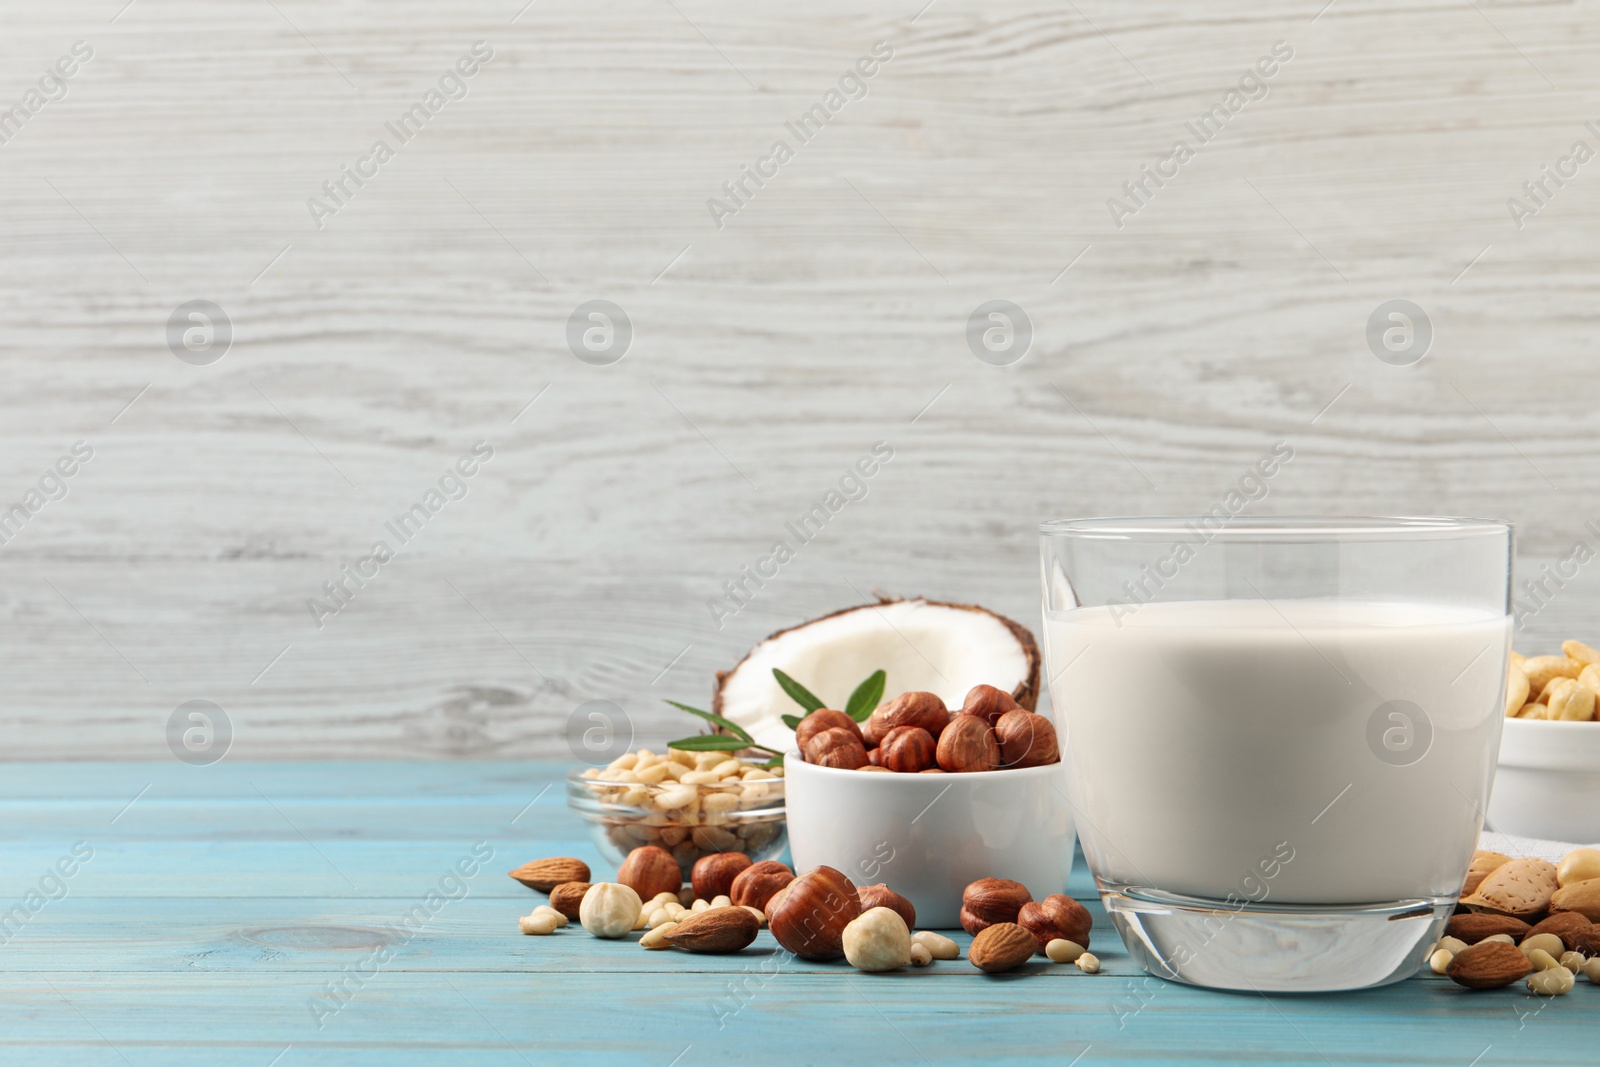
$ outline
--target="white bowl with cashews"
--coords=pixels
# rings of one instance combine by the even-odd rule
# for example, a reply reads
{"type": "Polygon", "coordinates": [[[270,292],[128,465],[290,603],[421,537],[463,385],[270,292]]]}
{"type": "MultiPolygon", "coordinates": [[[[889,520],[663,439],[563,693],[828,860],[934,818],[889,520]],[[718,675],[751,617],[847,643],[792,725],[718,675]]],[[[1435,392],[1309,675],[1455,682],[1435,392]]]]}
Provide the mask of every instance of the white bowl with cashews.
{"type": "Polygon", "coordinates": [[[1488,808],[1488,824],[1501,833],[1568,841],[1600,841],[1600,720],[1600,651],[1576,640],[1567,640],[1558,655],[1523,656],[1513,652],[1508,667],[1507,705],[1497,773],[1488,808]]]}

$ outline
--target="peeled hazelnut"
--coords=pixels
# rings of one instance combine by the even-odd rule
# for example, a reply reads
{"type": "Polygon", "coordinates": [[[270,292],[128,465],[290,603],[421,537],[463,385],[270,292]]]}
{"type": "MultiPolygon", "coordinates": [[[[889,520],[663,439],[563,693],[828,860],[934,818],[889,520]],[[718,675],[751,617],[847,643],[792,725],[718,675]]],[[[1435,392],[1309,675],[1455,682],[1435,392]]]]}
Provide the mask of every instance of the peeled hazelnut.
{"type": "Polygon", "coordinates": [[[936,758],[940,768],[949,772],[976,772],[993,770],[998,766],[1000,755],[994,732],[983,719],[976,716],[957,715],[939,737],[936,749],[936,758]]]}
{"type": "Polygon", "coordinates": [[[1052,723],[1046,717],[1020,709],[1004,713],[994,728],[1000,751],[1000,764],[1007,768],[1021,768],[1051,764],[1059,762],[1056,734],[1052,723]]]}
{"type": "Polygon", "coordinates": [[[884,883],[858,888],[858,895],[863,911],[878,907],[886,907],[896,912],[904,921],[908,929],[915,928],[916,910],[909,900],[892,890],[884,883]]]}
{"type": "Polygon", "coordinates": [[[618,870],[617,881],[633,889],[641,899],[650,899],[662,892],[676,892],[683,883],[682,871],[672,853],[657,846],[642,846],[631,850],[618,870]]]}
{"type": "Polygon", "coordinates": [[[869,718],[874,736],[881,741],[893,728],[901,726],[918,726],[928,731],[936,739],[951,720],[950,714],[942,699],[935,694],[927,692],[911,691],[900,695],[880,705],[869,718]]]}
{"type": "Polygon", "coordinates": [[[793,881],[795,877],[792,869],[777,861],[768,860],[755,863],[741,871],[732,881],[728,893],[733,904],[752,907],[770,914],[770,910],[767,906],[773,895],[793,881]]]}
{"type": "Polygon", "coordinates": [[[750,858],[742,852],[723,852],[704,855],[694,863],[691,873],[691,882],[697,898],[710,900],[721,895],[730,895],[731,886],[737,875],[752,865],[750,858]]]}
{"type": "Polygon", "coordinates": [[[619,938],[635,929],[642,907],[638,894],[629,886],[618,883],[594,883],[586,893],[580,906],[580,922],[586,930],[598,937],[612,939],[619,938]]]}
{"type": "Polygon", "coordinates": [[[844,954],[843,939],[845,927],[862,913],[856,888],[840,871],[820,865],[796,879],[775,910],[767,910],[769,928],[780,945],[803,958],[815,960],[835,959],[844,954]]]}
{"type": "Polygon", "coordinates": [[[1010,693],[989,685],[978,685],[971,689],[966,696],[960,714],[974,715],[983,719],[992,727],[998,722],[999,718],[1007,712],[1021,708],[1010,693]]]}
{"type": "Polygon", "coordinates": [[[987,927],[1000,923],[1016,923],[1022,905],[1032,901],[1031,893],[1020,883],[1005,879],[985,878],[969,884],[963,892],[960,919],[962,927],[970,934],[976,935],[987,927]]]}
{"type": "Polygon", "coordinates": [[[1062,894],[1052,894],[1041,901],[1024,903],[1019,910],[1016,922],[1032,933],[1039,943],[1039,951],[1043,954],[1050,941],[1059,939],[1073,942],[1085,948],[1089,947],[1092,916],[1082,904],[1062,894]]]}
{"type": "Polygon", "coordinates": [[[860,970],[868,972],[881,972],[906,967],[911,961],[911,942],[909,929],[900,914],[888,907],[875,907],[867,910],[844,926],[842,937],[842,950],[848,962],[860,970]]]}
{"type": "Polygon", "coordinates": [[[842,711],[827,709],[818,709],[804,717],[795,730],[796,749],[804,752],[810,739],[825,729],[836,728],[847,729],[859,738],[862,734],[857,723],[842,711]]]}
{"type": "Polygon", "coordinates": [[[889,770],[904,773],[915,773],[936,765],[936,743],[929,731],[917,726],[898,726],[889,730],[884,736],[879,748],[875,750],[879,757],[878,763],[889,770]]]}
{"type": "Polygon", "coordinates": [[[868,764],[867,752],[859,734],[840,727],[832,727],[815,734],[803,751],[806,762],[820,766],[851,770],[868,764]]]}

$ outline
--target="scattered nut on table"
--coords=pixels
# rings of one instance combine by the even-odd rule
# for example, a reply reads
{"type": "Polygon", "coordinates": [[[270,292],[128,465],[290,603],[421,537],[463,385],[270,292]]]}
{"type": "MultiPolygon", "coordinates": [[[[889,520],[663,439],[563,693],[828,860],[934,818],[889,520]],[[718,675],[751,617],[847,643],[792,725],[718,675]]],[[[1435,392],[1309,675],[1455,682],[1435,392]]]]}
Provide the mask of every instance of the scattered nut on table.
{"type": "Polygon", "coordinates": [[[878,906],[870,908],[847,924],[843,929],[842,944],[846,960],[857,969],[868,972],[879,972],[893,970],[907,966],[911,961],[912,944],[908,927],[899,913],[891,907],[878,906]]]}
{"type": "Polygon", "coordinates": [[[585,930],[601,938],[620,938],[635,928],[642,906],[638,895],[632,888],[618,883],[603,882],[593,884],[585,895],[580,908],[580,921],[585,930]]]}

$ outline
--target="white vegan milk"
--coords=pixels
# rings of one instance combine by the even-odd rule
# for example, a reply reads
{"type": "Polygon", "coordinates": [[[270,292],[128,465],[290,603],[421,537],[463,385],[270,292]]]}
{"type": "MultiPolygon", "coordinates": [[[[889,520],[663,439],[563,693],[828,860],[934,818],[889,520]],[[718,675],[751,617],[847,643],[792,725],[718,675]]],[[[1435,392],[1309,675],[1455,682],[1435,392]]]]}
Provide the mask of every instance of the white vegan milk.
{"type": "Polygon", "coordinates": [[[1377,903],[1454,895],[1461,887],[1486,808],[1503,717],[1504,681],[1511,619],[1434,605],[1334,600],[1228,600],[1119,606],[1046,613],[1054,718],[1064,735],[1080,838],[1104,885],[1145,887],[1212,900],[1307,904],[1377,903]]]}

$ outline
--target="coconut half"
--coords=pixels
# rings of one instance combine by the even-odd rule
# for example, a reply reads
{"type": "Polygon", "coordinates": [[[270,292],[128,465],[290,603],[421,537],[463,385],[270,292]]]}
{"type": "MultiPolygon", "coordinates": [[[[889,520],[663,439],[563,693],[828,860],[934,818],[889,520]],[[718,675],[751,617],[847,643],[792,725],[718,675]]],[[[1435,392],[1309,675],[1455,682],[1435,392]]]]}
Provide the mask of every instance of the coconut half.
{"type": "Polygon", "coordinates": [[[1033,634],[1016,622],[977,606],[918,599],[891,599],[847,609],[780,631],[756,645],[733,670],[718,673],[712,710],[747,729],[758,744],[783,751],[793,746],[793,730],[782,722],[782,715],[805,713],[777,684],[772,671],[780,668],[832,708],[843,709],[855,686],[877,669],[886,671],[884,701],[908,691],[928,691],[939,695],[951,709],[958,709],[972,686],[985,683],[1010,692],[1021,706],[1033,711],[1039,695],[1040,653],[1033,634]]]}

